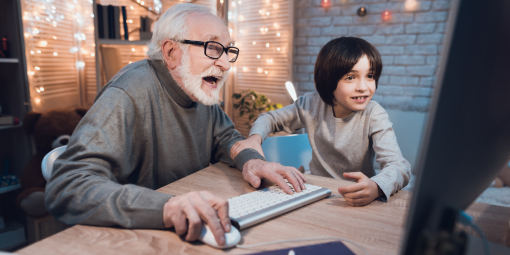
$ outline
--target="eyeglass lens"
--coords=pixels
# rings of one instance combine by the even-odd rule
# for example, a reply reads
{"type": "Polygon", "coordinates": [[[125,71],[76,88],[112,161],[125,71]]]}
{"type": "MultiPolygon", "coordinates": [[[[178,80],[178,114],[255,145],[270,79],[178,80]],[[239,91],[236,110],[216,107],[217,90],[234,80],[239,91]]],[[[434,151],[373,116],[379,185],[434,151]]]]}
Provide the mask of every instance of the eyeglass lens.
{"type": "MultiPolygon", "coordinates": [[[[206,48],[206,55],[212,58],[219,58],[223,52],[223,47],[221,44],[213,42],[208,42],[206,48]]],[[[227,53],[229,61],[230,62],[234,62],[237,58],[238,54],[238,50],[233,48],[231,48],[227,50],[227,53]]]]}

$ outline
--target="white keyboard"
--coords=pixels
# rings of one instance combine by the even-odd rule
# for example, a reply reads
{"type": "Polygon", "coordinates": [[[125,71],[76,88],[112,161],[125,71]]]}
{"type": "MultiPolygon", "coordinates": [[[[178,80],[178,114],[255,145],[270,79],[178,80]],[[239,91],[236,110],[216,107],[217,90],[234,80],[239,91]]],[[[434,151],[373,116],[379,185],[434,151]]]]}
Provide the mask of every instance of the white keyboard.
{"type": "MultiPolygon", "coordinates": [[[[290,211],[316,201],[330,196],[331,192],[329,189],[307,184],[305,184],[306,189],[299,193],[295,193],[292,195],[287,194],[279,186],[273,186],[229,199],[229,215],[233,225],[240,230],[242,230],[259,223],[290,211]]],[[[291,188],[293,187],[289,184],[291,188]]]]}

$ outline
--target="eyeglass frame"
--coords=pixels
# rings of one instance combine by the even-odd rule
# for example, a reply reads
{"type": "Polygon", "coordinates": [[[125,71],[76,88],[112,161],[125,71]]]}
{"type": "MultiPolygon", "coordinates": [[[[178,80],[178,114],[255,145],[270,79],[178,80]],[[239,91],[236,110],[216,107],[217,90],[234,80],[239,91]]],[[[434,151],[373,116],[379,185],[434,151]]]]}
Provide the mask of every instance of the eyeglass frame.
{"type": "Polygon", "coordinates": [[[220,59],[223,54],[223,53],[227,52],[227,57],[228,55],[228,50],[232,48],[237,50],[237,55],[235,59],[236,60],[231,61],[229,60],[230,63],[232,63],[236,61],[239,56],[239,52],[240,52],[239,48],[235,47],[224,47],[221,43],[214,41],[210,41],[202,42],[204,41],[185,40],[180,40],[176,42],[179,42],[185,44],[195,45],[199,45],[204,47],[204,55],[212,59],[220,59]],[[212,43],[210,42],[219,44],[222,48],[223,46],[223,50],[220,55],[216,58],[209,56],[206,54],[207,50],[207,44],[210,43],[212,43]]]}

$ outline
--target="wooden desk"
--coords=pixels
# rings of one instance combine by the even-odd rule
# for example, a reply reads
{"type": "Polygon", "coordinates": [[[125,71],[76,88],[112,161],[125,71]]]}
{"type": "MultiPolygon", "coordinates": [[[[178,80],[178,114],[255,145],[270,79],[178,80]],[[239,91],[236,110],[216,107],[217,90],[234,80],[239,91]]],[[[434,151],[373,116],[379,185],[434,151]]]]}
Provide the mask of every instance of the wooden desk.
{"type": "MultiPolygon", "coordinates": [[[[405,191],[398,192],[387,203],[376,201],[365,207],[350,207],[337,191],[337,187],[352,184],[346,181],[307,175],[308,183],[332,189],[332,196],[247,229],[241,232],[243,237],[240,244],[253,244],[270,241],[311,237],[332,236],[347,238],[360,244],[371,254],[399,254],[407,211],[410,204],[410,193],[405,191]]],[[[236,248],[224,251],[214,249],[199,242],[189,243],[182,241],[174,232],[157,230],[135,230],[77,225],[16,252],[20,254],[163,254],[217,254],[221,253],[236,254],[253,253],[264,250],[272,250],[295,246],[299,246],[329,241],[322,241],[280,244],[249,249],[236,248]]],[[[219,163],[205,169],[157,190],[164,193],[181,194],[196,190],[207,190],[223,198],[229,198],[256,190],[243,180],[240,171],[219,163]]],[[[475,221],[484,231],[491,242],[505,245],[509,244],[510,234],[509,222],[510,216],[510,208],[481,204],[473,204],[467,211],[474,217],[475,221]]],[[[350,243],[344,243],[357,254],[363,254],[360,250],[350,243]]],[[[272,183],[264,182],[266,186],[272,183]]]]}

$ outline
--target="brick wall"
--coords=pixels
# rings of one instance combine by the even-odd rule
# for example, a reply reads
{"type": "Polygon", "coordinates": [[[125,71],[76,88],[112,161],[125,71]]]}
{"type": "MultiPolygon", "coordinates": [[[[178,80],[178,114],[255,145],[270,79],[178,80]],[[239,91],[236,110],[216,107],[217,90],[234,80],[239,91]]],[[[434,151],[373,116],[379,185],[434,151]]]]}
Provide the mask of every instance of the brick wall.
{"type": "Polygon", "coordinates": [[[294,57],[293,61],[294,71],[293,80],[299,95],[315,90],[313,75],[315,61],[322,46],[332,39],[343,36],[353,36],[360,37],[375,45],[382,57],[383,63],[383,70],[374,99],[386,108],[403,110],[424,112],[428,110],[438,67],[440,53],[450,6],[450,1],[417,1],[417,7],[413,12],[405,9],[405,0],[332,0],[332,5],[327,9],[322,8],[319,0],[296,0],[295,5],[294,57]],[[382,21],[381,13],[388,9],[392,14],[392,20],[382,21]],[[366,16],[360,18],[356,12],[361,6],[365,6],[368,12],[366,16]]]}

